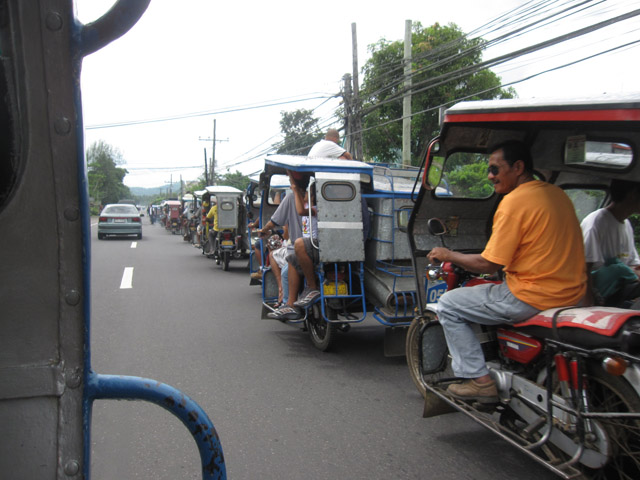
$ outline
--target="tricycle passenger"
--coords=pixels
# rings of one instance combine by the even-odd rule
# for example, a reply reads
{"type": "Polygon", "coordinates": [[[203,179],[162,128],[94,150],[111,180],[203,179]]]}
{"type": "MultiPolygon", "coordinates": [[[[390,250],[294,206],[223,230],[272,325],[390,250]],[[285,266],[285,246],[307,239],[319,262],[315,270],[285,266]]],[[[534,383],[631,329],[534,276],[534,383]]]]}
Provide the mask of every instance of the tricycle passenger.
{"type": "Polygon", "coordinates": [[[335,158],[351,160],[352,158],[351,154],[338,144],[340,143],[339,133],[337,129],[329,129],[326,134],[324,139],[313,145],[308,155],[310,157],[335,158]]]}
{"type": "Polygon", "coordinates": [[[315,194],[315,182],[310,184],[309,191],[302,191],[298,186],[292,187],[295,197],[297,210],[302,219],[302,237],[297,239],[294,244],[294,254],[287,257],[287,261],[295,268],[295,275],[303,275],[306,281],[307,286],[294,304],[295,307],[304,308],[313,303],[320,295],[314,268],[319,262],[317,219],[317,208],[315,194]]]}
{"type": "Polygon", "coordinates": [[[208,234],[208,249],[206,253],[208,257],[214,256],[216,253],[215,242],[219,231],[218,212],[218,208],[216,198],[212,196],[211,201],[211,207],[208,212],[206,216],[206,220],[210,223],[208,234]]]}
{"type": "MultiPolygon", "coordinates": [[[[265,226],[259,232],[262,237],[270,230],[277,226],[284,225],[288,225],[290,239],[291,244],[288,248],[288,253],[294,253],[293,246],[296,240],[302,236],[302,224],[300,215],[298,215],[293,192],[289,192],[285,197],[265,226]]],[[[298,276],[288,276],[288,263],[282,271],[282,283],[287,282],[288,288],[288,302],[266,316],[270,318],[281,320],[295,320],[301,318],[301,312],[292,304],[297,300],[300,283],[298,276]]],[[[296,172],[288,172],[291,185],[295,185],[304,190],[307,188],[310,176],[296,172]]]]}
{"type": "Polygon", "coordinates": [[[595,211],[586,216],[581,223],[585,246],[585,256],[587,264],[587,272],[590,272],[590,284],[597,304],[612,306],[629,307],[640,295],[640,283],[637,278],[640,271],[640,260],[635,245],[633,230],[628,217],[635,213],[640,213],[640,184],[623,180],[613,180],[610,187],[611,203],[606,207],[595,211]]]}
{"type": "Polygon", "coordinates": [[[581,230],[571,201],[562,189],[534,178],[532,159],[527,147],[521,142],[509,141],[490,150],[488,178],[494,185],[495,192],[504,196],[494,216],[492,234],[482,254],[465,254],[440,247],[435,248],[427,255],[430,261],[447,261],[476,273],[494,273],[503,267],[507,280],[499,285],[493,283],[455,289],[443,294],[437,305],[437,315],[443,327],[451,356],[454,374],[465,381],[449,385],[447,392],[455,398],[486,403],[498,402],[497,389],[489,374],[481,346],[469,323],[489,325],[521,322],[545,309],[579,304],[585,295],[587,278],[581,230]]]}

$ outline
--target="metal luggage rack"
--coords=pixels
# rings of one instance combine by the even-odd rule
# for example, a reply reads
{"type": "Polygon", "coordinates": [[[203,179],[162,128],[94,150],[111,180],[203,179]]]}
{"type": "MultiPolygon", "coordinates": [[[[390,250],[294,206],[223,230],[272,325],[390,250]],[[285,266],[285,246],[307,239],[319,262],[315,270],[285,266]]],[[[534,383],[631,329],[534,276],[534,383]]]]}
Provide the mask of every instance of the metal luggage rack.
{"type": "Polygon", "coordinates": [[[325,272],[324,264],[320,263],[319,273],[320,293],[320,306],[322,315],[325,320],[330,323],[355,323],[362,322],[367,315],[367,311],[364,290],[364,267],[363,262],[356,262],[355,264],[351,263],[333,264],[333,280],[329,279],[325,272]],[[344,318],[330,319],[327,310],[327,306],[337,311],[339,317],[344,318]],[[360,293],[354,293],[357,284],[359,284],[360,293]],[[345,265],[344,273],[339,270],[340,265],[345,265]],[[350,312],[354,312],[361,313],[359,317],[350,312]],[[340,279],[341,272],[345,280],[340,279]],[[346,293],[341,293],[341,290],[346,291],[346,293]],[[339,304],[338,309],[334,306],[339,304]],[[332,289],[332,294],[328,292],[332,289]]]}

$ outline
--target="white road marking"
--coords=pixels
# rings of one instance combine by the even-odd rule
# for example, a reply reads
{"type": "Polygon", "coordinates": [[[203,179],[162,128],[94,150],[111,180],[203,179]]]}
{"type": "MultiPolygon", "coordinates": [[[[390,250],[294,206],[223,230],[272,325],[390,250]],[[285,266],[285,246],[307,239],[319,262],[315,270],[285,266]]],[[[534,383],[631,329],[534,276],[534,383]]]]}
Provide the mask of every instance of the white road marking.
{"type": "Polygon", "coordinates": [[[123,289],[128,289],[132,288],[133,273],[134,267],[125,267],[121,282],[120,288],[123,289]]]}
{"type": "Polygon", "coordinates": [[[133,249],[137,248],[137,242],[132,242],[131,247],[133,249]]]}

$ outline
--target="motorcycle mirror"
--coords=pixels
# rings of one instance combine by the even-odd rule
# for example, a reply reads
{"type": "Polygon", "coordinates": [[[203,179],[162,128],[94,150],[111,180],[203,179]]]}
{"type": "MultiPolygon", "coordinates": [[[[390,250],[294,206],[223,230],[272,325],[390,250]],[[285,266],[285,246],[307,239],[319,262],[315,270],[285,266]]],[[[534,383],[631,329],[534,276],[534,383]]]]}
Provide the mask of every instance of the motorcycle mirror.
{"type": "Polygon", "coordinates": [[[441,236],[446,234],[446,226],[442,220],[438,218],[430,218],[427,223],[428,229],[431,234],[435,236],[441,236]]]}
{"type": "Polygon", "coordinates": [[[443,247],[446,247],[443,236],[448,232],[446,226],[442,220],[438,218],[432,218],[428,220],[427,225],[429,231],[432,235],[440,237],[443,247]]]}

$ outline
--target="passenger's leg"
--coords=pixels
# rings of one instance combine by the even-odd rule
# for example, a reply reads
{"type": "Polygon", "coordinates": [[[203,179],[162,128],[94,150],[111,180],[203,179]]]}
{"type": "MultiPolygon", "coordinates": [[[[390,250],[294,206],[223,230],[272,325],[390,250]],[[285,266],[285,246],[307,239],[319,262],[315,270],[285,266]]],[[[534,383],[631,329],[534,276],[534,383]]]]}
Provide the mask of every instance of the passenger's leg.
{"type": "Polygon", "coordinates": [[[313,262],[307,253],[304,240],[303,238],[298,238],[294,244],[294,248],[298,263],[302,271],[308,287],[313,290],[318,290],[317,280],[316,279],[313,262]]]}

